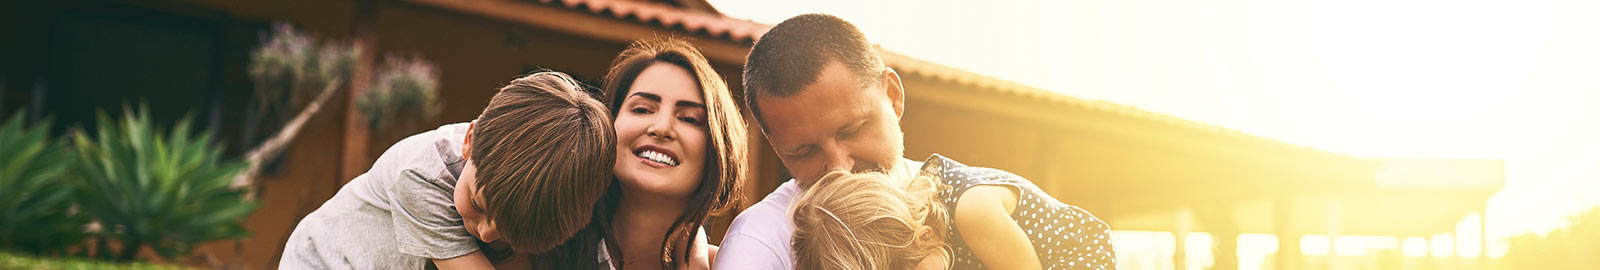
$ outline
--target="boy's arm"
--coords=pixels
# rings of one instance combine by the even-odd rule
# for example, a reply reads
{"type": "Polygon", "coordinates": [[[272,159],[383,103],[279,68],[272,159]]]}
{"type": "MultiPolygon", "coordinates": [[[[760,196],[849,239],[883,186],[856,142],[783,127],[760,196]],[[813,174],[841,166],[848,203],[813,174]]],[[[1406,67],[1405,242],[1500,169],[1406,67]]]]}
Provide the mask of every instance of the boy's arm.
{"type": "Polygon", "coordinates": [[[1019,193],[1013,188],[1001,186],[975,186],[960,195],[953,213],[953,220],[963,239],[981,239],[985,241],[967,241],[967,246],[984,265],[992,269],[1041,269],[1042,267],[1029,239],[1011,215],[1017,203],[1019,193]]]}
{"type": "Polygon", "coordinates": [[[494,267],[481,251],[475,251],[466,255],[445,259],[432,259],[432,261],[438,269],[443,270],[479,269],[494,269],[494,267]]]}
{"type": "Polygon", "coordinates": [[[398,251],[403,254],[424,258],[459,258],[479,251],[476,238],[467,232],[458,213],[453,206],[453,189],[448,183],[431,176],[438,173],[425,173],[412,169],[402,169],[389,189],[392,206],[390,213],[398,251]]]}

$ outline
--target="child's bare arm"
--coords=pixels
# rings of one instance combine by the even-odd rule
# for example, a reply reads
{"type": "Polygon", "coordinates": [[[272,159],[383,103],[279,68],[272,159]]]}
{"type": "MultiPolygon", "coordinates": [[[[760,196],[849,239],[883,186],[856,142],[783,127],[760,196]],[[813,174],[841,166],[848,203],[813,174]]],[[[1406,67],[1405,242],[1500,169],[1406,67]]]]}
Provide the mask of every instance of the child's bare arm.
{"type": "Polygon", "coordinates": [[[1002,186],[978,186],[969,189],[960,196],[953,213],[953,220],[962,238],[967,239],[966,245],[984,265],[992,269],[1041,269],[1042,267],[1029,239],[1023,230],[1011,216],[1018,201],[1018,190],[1002,186]]]}
{"type": "Polygon", "coordinates": [[[494,267],[481,251],[476,251],[465,255],[447,259],[431,259],[438,269],[443,270],[481,269],[494,269],[494,267]]]}

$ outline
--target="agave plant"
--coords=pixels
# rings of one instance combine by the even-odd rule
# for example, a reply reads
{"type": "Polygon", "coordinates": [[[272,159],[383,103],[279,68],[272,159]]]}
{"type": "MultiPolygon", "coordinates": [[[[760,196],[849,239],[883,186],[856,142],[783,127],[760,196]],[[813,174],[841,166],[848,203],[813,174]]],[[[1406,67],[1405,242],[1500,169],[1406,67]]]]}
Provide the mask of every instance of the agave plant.
{"type": "MultiPolygon", "coordinates": [[[[80,206],[100,224],[100,230],[94,233],[98,238],[121,243],[116,259],[120,261],[132,260],[144,246],[148,246],[163,257],[170,259],[189,253],[195,244],[211,240],[241,238],[249,235],[240,222],[258,207],[257,203],[245,199],[246,190],[229,186],[233,177],[244,167],[244,163],[222,161],[221,147],[213,147],[210,132],[191,132],[189,119],[180,120],[169,132],[162,132],[152,123],[147,109],[141,108],[136,111],[126,110],[121,120],[113,120],[102,111],[99,115],[93,137],[79,132],[73,138],[78,158],[72,170],[78,187],[80,206]]],[[[102,249],[100,254],[108,254],[109,250],[102,249]]]]}
{"type": "Polygon", "coordinates": [[[82,239],[86,219],[73,208],[73,187],[62,178],[73,158],[58,142],[49,138],[49,120],[30,126],[23,122],[23,112],[17,112],[0,126],[0,249],[45,255],[63,253],[67,247],[77,243],[82,239]]]}

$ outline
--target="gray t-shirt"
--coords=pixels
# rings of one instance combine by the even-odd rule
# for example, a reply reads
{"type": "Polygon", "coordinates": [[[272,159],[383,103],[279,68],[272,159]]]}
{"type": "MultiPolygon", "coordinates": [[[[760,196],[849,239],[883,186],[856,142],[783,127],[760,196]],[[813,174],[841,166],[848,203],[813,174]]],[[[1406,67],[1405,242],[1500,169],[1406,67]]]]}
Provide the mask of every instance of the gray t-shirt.
{"type": "Polygon", "coordinates": [[[457,179],[465,163],[460,151],[468,126],[467,122],[445,126],[407,138],[393,145],[380,156],[369,171],[357,177],[342,187],[337,194],[303,219],[290,236],[279,264],[282,269],[422,269],[430,259],[445,259],[457,257],[477,251],[477,240],[466,231],[453,203],[453,193],[457,179]]]}

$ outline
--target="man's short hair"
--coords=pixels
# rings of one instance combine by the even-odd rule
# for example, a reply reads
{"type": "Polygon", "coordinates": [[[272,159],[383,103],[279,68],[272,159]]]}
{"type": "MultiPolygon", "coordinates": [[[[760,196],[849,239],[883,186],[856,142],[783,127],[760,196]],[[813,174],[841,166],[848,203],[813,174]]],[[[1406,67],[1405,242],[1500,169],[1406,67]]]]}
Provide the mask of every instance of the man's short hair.
{"type": "Polygon", "coordinates": [[[766,32],[753,47],[747,58],[742,76],[746,103],[758,121],[763,121],[756,101],[763,97],[788,97],[798,94],[803,88],[816,82],[823,68],[831,61],[841,63],[860,79],[863,86],[872,87],[878,86],[883,82],[878,79],[885,66],[881,58],[859,29],[849,22],[834,16],[823,14],[803,14],[783,21],[766,32]]]}
{"type": "Polygon", "coordinates": [[[616,139],[609,114],[605,106],[585,91],[583,86],[568,75],[559,72],[543,71],[513,80],[494,96],[477,120],[472,131],[470,158],[477,168],[478,190],[483,197],[484,209],[512,248],[519,252],[538,253],[548,250],[571,237],[590,221],[593,207],[611,183],[616,139]]]}

